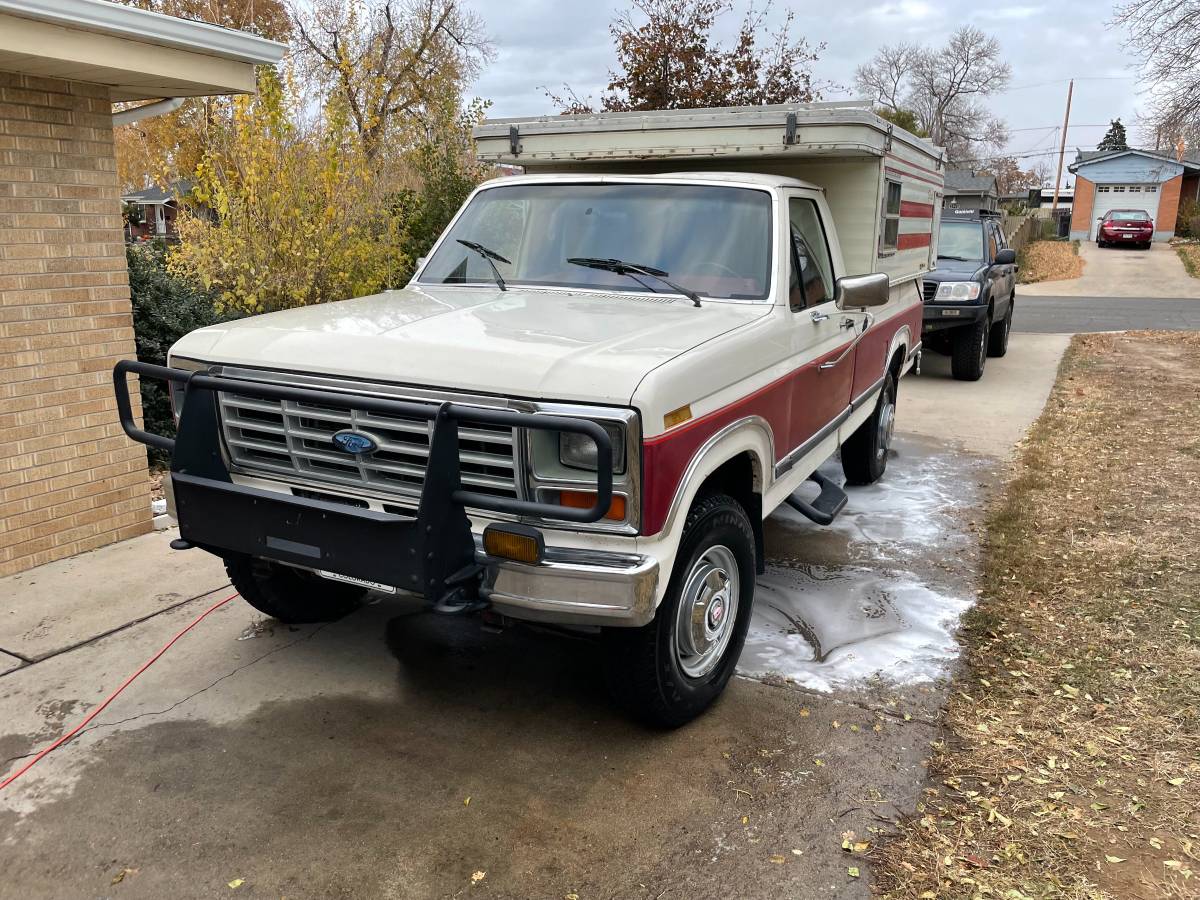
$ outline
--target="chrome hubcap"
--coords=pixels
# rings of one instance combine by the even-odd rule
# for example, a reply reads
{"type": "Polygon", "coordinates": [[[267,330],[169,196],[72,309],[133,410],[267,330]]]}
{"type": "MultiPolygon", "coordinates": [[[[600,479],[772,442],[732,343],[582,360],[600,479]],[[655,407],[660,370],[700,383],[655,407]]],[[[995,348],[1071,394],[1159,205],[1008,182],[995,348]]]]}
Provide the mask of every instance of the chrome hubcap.
{"type": "Polygon", "coordinates": [[[678,610],[675,632],[675,653],[681,668],[688,677],[699,678],[710,673],[720,662],[731,638],[737,617],[740,590],[737,560],[732,551],[721,544],[707,549],[695,563],[685,582],[678,610]]]}
{"type": "Polygon", "coordinates": [[[886,397],[880,410],[878,455],[883,458],[889,450],[893,439],[895,423],[895,401],[890,397],[886,397]]]}

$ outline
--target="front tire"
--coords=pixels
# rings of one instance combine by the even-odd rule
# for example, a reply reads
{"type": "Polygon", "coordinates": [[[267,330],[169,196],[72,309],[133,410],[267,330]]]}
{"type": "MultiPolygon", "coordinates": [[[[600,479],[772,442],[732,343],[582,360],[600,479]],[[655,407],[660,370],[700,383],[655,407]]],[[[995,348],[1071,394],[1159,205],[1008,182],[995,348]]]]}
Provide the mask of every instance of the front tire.
{"type": "Polygon", "coordinates": [[[978,381],[982,376],[986,363],[990,330],[989,318],[985,315],[971,325],[958,330],[953,339],[951,357],[951,371],[954,379],[967,381],[978,381]]]}
{"type": "Polygon", "coordinates": [[[314,573],[250,556],[236,556],[225,559],[227,573],[233,585],[246,602],[257,610],[286,624],[305,624],[336,621],[359,607],[366,593],[364,589],[322,578],[314,573]]]}
{"type": "Polygon", "coordinates": [[[688,515],[668,590],[652,622],[640,628],[608,628],[602,633],[608,686],[617,703],[636,719],[657,727],[675,728],[697,717],[721,694],[733,674],[750,621],[755,584],[756,556],[754,535],[748,515],[737,501],[724,494],[710,494],[696,501],[688,515]]]}
{"type": "Polygon", "coordinates": [[[1014,302],[1011,298],[1005,317],[998,328],[993,328],[990,333],[988,345],[988,356],[995,358],[1001,358],[1006,355],[1008,347],[1014,310],[1014,302]]]}
{"type": "Polygon", "coordinates": [[[857,429],[841,447],[841,460],[843,471],[849,484],[864,485],[876,482],[885,472],[894,431],[897,389],[894,375],[889,371],[886,375],[872,416],[857,429]]]}

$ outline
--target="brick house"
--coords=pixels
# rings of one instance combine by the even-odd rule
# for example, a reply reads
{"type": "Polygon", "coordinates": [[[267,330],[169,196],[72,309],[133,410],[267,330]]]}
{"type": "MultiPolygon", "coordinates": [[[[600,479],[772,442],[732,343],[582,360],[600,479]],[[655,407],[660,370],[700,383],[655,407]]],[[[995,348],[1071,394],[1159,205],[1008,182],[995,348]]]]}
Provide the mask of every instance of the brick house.
{"type": "Polygon", "coordinates": [[[124,437],[116,417],[110,377],[114,361],[135,355],[114,144],[112,102],[254,92],[254,65],[278,62],[286,48],[252,35],[98,0],[0,0],[0,576],[145,532],[150,528],[145,449],[124,437]]]}
{"type": "Polygon", "coordinates": [[[1154,241],[1165,241],[1173,237],[1180,204],[1188,199],[1200,203],[1200,162],[1175,157],[1153,151],[1130,149],[1118,151],[1080,151],[1068,168],[1076,177],[1070,237],[1079,240],[1095,240],[1098,222],[1111,209],[1136,209],[1148,211],[1155,224],[1154,241]]]}
{"type": "Polygon", "coordinates": [[[175,223],[180,203],[191,188],[190,183],[183,181],[171,185],[165,189],[156,185],[121,195],[121,203],[127,207],[136,207],[140,214],[140,222],[127,222],[126,227],[126,238],[131,241],[154,239],[172,241],[177,239],[175,223]]]}

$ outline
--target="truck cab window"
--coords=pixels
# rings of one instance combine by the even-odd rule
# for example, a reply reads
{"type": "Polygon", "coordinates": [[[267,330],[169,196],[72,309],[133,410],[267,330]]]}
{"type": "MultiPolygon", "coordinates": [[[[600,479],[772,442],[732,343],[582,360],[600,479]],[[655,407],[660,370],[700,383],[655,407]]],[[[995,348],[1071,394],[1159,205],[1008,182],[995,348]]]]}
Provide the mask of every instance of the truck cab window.
{"type": "Polygon", "coordinates": [[[834,294],[831,259],[819,213],[814,202],[804,198],[790,198],[789,203],[789,213],[791,242],[789,290],[789,303],[794,311],[832,300],[834,294]]]}

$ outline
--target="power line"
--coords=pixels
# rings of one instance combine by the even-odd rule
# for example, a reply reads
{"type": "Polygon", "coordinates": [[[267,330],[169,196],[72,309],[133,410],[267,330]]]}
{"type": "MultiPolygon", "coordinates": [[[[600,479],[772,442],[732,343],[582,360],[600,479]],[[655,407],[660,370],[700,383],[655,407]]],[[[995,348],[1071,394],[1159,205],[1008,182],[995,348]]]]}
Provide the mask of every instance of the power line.
{"type": "MultiPolygon", "coordinates": [[[[1072,80],[1071,78],[1063,78],[1053,80],[1023,85],[1011,86],[992,93],[1004,93],[1053,85],[1066,83],[1072,80]]],[[[1082,76],[1072,79],[1076,81],[1089,80],[1138,80],[1136,76],[1082,76]]]]}

